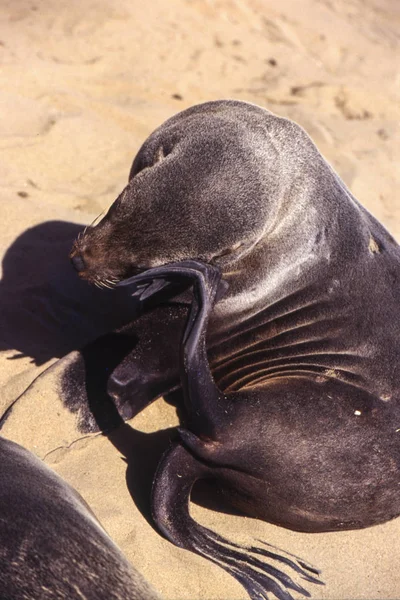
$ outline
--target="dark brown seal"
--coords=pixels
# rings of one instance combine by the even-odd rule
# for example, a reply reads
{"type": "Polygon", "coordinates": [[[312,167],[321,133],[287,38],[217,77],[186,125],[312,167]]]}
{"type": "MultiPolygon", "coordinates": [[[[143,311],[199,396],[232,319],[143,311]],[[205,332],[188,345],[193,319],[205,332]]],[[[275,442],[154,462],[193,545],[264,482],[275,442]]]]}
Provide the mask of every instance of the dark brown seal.
{"type": "MultiPolygon", "coordinates": [[[[171,283],[205,280],[206,284],[195,295],[194,306],[183,336],[181,369],[170,348],[176,345],[176,323],[161,341],[157,336],[158,326],[178,310],[172,303],[151,310],[142,329],[139,321],[131,327],[139,341],[130,358],[110,376],[109,389],[120,409],[134,415],[136,390],[141,404],[177,386],[180,372],[189,416],[179,444],[164,457],[154,482],[153,509],[158,526],[173,542],[208,556],[226,568],[243,583],[253,598],[267,597],[268,585],[253,578],[252,563],[239,549],[216,544],[189,518],[186,507],[194,480],[208,476],[217,479],[230,501],[246,513],[295,530],[310,532],[364,528],[400,515],[400,248],[391,236],[355,199],[300,126],[253,105],[234,101],[219,101],[193,107],[167,121],[149,137],[134,160],[130,182],[101,222],[75,243],[71,258],[84,279],[110,284],[149,268],[146,287],[137,292],[143,296],[166,299],[171,283]],[[200,345],[208,317],[199,316],[205,299],[216,292],[207,272],[215,266],[230,287],[209,315],[207,339],[208,361],[200,345]],[[195,259],[197,266],[185,267],[190,273],[178,275],[168,263],[195,259]],[[168,363],[165,387],[155,364],[168,363]],[[157,391],[152,390],[153,377],[145,377],[147,358],[151,375],[157,371],[157,391]],[[193,326],[198,333],[195,344],[187,334],[193,326]],[[197,260],[209,264],[204,274],[197,260]],[[213,378],[207,376],[209,359],[213,378]]],[[[278,597],[288,598],[282,579],[278,597]]]]}
{"type": "Polygon", "coordinates": [[[55,599],[78,600],[161,600],[158,595],[143,578],[128,562],[101,526],[84,500],[76,491],[29,451],[4,438],[0,438],[0,597],[5,600],[51,600],[55,599]]]}

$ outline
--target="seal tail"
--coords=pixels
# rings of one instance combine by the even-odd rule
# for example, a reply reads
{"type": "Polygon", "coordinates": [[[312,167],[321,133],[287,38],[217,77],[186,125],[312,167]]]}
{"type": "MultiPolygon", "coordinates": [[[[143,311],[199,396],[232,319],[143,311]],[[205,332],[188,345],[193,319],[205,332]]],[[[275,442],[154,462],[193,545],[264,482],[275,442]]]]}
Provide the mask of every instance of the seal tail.
{"type": "Polygon", "coordinates": [[[248,548],[233,543],[195,522],[189,514],[190,493],[195,482],[200,479],[216,476],[213,468],[198,460],[182,445],[176,444],[168,450],[162,459],[157,471],[153,486],[152,497],[152,506],[153,518],[160,532],[175,545],[187,549],[208,559],[221,567],[243,585],[252,600],[270,600],[271,594],[279,600],[294,600],[289,589],[309,598],[310,593],[300,585],[294,582],[292,578],[272,563],[275,562],[290,568],[308,582],[322,584],[316,577],[318,571],[308,566],[302,561],[293,556],[282,556],[271,550],[267,543],[264,548],[252,546],[248,548]]]}

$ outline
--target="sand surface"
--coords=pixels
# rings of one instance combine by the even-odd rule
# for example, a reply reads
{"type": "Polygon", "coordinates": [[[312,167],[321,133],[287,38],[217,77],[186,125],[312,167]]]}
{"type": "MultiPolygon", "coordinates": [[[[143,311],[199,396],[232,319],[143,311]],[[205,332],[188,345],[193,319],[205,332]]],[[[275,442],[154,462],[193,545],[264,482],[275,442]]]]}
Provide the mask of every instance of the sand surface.
{"type": "MultiPolygon", "coordinates": [[[[302,124],[360,201],[400,240],[400,205],[395,196],[399,186],[400,8],[398,0],[178,0],[143,2],[136,0],[71,0],[62,3],[55,0],[2,0],[0,7],[0,140],[1,152],[0,173],[2,278],[0,284],[0,415],[16,400],[1,433],[39,454],[83,495],[113,539],[167,600],[245,599],[244,589],[218,567],[165,541],[149,524],[149,491],[154,467],[178,420],[173,408],[160,400],[131,422],[114,440],[98,435],[82,435],[77,428],[76,417],[61,404],[59,389],[60,378],[74,355],[69,353],[119,324],[125,314],[116,297],[80,283],[68,263],[68,249],[79,230],[112,202],[125,185],[133,157],[148,134],[167,117],[192,104],[217,98],[236,98],[254,102],[302,124]],[[131,456],[128,471],[123,456],[131,456]]],[[[347,599],[400,598],[400,520],[359,532],[310,535],[294,533],[254,520],[193,505],[193,514],[205,525],[233,539],[249,543],[257,537],[300,556],[322,569],[325,587],[308,586],[314,598],[347,599]]]]}

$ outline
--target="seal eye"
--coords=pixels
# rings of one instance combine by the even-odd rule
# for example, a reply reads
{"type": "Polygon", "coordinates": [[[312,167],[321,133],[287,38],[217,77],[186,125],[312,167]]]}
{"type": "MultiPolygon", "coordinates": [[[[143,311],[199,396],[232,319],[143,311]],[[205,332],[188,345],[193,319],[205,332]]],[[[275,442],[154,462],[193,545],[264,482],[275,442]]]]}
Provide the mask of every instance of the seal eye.
{"type": "Polygon", "coordinates": [[[244,243],[242,242],[238,242],[231,247],[231,251],[233,252],[237,250],[241,247],[242,247],[244,243]]]}
{"type": "Polygon", "coordinates": [[[228,255],[232,254],[241,247],[243,246],[243,242],[239,242],[227,249],[222,250],[221,252],[214,256],[214,260],[224,256],[228,256],[228,255]]]}

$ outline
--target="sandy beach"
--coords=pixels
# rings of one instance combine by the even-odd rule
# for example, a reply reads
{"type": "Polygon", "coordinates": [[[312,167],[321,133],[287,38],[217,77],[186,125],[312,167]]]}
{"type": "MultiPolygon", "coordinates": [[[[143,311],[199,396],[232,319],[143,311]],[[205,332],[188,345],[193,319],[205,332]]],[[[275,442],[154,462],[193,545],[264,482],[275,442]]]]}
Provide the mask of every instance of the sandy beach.
{"type": "MultiPolygon", "coordinates": [[[[151,527],[149,504],[152,475],[178,421],[175,409],[160,399],[132,421],[117,439],[95,434],[82,435],[76,416],[63,405],[60,392],[61,381],[77,349],[123,323],[130,311],[119,294],[92,288],[77,278],[67,256],[76,234],[112,203],[126,183],[133,157],[152,130],[175,113],[196,103],[223,98],[235,98],[255,103],[301,124],[361,203],[400,241],[400,204],[395,196],[400,182],[399,106],[400,96],[400,4],[395,0],[215,0],[155,0],[144,4],[136,0],[72,0],[62,3],[51,0],[3,0],[0,5],[0,107],[1,187],[0,251],[3,255],[0,288],[0,417],[13,404],[13,408],[0,433],[26,447],[43,459],[81,493],[111,537],[166,600],[238,600],[247,597],[242,587],[222,569],[195,555],[174,547],[151,527]]],[[[400,599],[400,520],[353,533],[299,534],[258,521],[193,504],[192,513],[202,524],[232,539],[250,544],[258,538],[301,557],[321,569],[325,586],[308,585],[313,599],[400,599]]]]}

